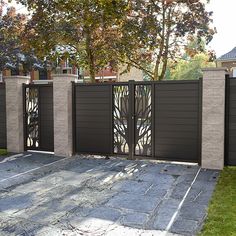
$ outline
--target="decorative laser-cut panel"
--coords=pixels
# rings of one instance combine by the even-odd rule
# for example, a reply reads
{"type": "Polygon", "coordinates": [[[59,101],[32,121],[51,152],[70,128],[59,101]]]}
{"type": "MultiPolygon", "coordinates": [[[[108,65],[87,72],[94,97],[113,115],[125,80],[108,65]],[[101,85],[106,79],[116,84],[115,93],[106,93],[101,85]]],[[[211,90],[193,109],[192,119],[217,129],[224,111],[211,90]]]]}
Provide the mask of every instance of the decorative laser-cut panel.
{"type": "Polygon", "coordinates": [[[26,122],[27,128],[26,136],[27,134],[26,141],[26,145],[28,149],[32,148],[33,149],[37,149],[39,146],[39,89],[37,88],[26,88],[26,122]]]}
{"type": "Polygon", "coordinates": [[[136,85],[135,88],[135,155],[148,156],[152,155],[151,151],[152,149],[152,127],[151,123],[152,115],[152,101],[151,97],[152,89],[151,85],[136,85]]]}
{"type": "Polygon", "coordinates": [[[113,89],[113,123],[114,131],[113,129],[114,141],[114,153],[119,154],[128,154],[129,152],[128,139],[128,128],[129,108],[129,90],[128,86],[124,85],[120,85],[118,86],[114,86],[113,89]]]}

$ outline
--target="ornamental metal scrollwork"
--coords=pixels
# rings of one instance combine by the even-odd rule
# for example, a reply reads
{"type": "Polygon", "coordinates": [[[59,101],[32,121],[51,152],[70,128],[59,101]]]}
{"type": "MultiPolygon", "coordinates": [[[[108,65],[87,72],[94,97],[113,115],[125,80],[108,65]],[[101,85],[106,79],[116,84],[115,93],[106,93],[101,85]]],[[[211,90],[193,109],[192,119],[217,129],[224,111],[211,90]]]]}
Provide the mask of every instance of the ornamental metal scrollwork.
{"type": "Polygon", "coordinates": [[[152,108],[151,89],[151,85],[136,85],[135,88],[135,155],[151,156],[151,150],[152,137],[151,128],[152,108]]]}
{"type": "Polygon", "coordinates": [[[129,107],[129,90],[128,86],[121,85],[119,86],[114,86],[113,91],[113,99],[114,97],[113,104],[114,104],[113,113],[114,141],[114,153],[119,154],[127,154],[129,153],[128,140],[128,127],[129,107]]]}
{"type": "Polygon", "coordinates": [[[26,121],[27,131],[26,144],[28,148],[37,149],[39,146],[39,92],[37,88],[26,88],[26,121]]]}

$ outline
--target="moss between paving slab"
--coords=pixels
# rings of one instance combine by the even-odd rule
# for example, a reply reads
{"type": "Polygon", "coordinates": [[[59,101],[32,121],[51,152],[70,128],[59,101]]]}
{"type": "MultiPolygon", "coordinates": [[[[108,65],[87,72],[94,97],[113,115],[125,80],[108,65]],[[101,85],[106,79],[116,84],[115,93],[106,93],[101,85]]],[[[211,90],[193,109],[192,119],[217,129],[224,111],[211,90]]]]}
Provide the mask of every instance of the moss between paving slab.
{"type": "Polygon", "coordinates": [[[205,224],[202,231],[199,235],[202,236],[231,236],[236,236],[236,167],[226,167],[221,173],[218,183],[209,207],[208,216],[205,224]]]}
{"type": "Polygon", "coordinates": [[[8,154],[7,150],[5,149],[0,149],[0,156],[3,156],[8,154]]]}

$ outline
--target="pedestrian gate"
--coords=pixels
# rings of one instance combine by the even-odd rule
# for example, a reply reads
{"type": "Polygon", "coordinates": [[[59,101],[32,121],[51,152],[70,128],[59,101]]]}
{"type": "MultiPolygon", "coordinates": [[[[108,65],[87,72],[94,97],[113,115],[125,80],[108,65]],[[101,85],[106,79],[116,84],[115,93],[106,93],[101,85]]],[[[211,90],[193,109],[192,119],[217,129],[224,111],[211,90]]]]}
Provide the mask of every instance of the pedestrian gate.
{"type": "Polygon", "coordinates": [[[32,84],[23,86],[24,100],[24,125],[25,129],[24,136],[24,140],[25,150],[51,151],[52,153],[54,150],[54,133],[53,110],[53,84],[32,84]]]}
{"type": "Polygon", "coordinates": [[[129,155],[130,158],[144,157],[154,159],[173,160],[180,161],[199,162],[200,158],[201,142],[201,80],[197,81],[141,82],[130,81],[129,83],[78,84],[73,84],[74,88],[74,144],[75,152],[106,155],[129,155]]]}

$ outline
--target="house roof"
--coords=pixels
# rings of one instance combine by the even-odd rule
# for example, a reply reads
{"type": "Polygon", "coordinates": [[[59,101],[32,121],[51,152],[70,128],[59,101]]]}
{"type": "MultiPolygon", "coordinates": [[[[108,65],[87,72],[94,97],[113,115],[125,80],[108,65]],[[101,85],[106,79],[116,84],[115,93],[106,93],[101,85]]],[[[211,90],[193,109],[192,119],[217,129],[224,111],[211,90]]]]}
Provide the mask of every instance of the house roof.
{"type": "Polygon", "coordinates": [[[234,48],[229,52],[223,55],[216,60],[223,61],[229,61],[236,60],[236,47],[234,48]]]}

